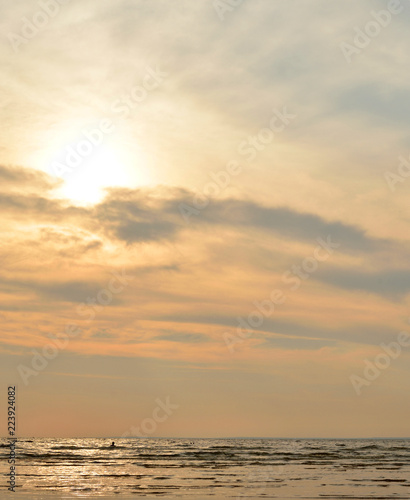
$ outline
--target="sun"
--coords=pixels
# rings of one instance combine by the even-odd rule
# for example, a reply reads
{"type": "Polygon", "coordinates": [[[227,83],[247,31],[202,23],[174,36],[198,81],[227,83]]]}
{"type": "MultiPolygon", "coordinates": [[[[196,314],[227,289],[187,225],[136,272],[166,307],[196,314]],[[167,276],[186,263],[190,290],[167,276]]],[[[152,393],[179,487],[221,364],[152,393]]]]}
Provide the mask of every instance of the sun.
{"type": "Polygon", "coordinates": [[[129,186],[133,183],[133,179],[126,161],[124,157],[113,147],[106,145],[102,145],[87,158],[82,159],[81,164],[71,171],[64,174],[63,179],[64,183],[57,193],[64,197],[79,204],[95,204],[101,201],[105,193],[105,189],[110,187],[129,186]]]}
{"type": "Polygon", "coordinates": [[[76,205],[93,205],[98,203],[105,197],[107,188],[114,187],[126,187],[132,189],[153,184],[151,163],[132,132],[124,127],[114,127],[110,130],[101,126],[96,128],[84,127],[84,123],[93,123],[97,121],[89,117],[88,120],[65,122],[55,128],[49,130],[39,145],[38,152],[29,162],[35,167],[62,181],[53,193],[58,197],[66,199],[76,205]]]}

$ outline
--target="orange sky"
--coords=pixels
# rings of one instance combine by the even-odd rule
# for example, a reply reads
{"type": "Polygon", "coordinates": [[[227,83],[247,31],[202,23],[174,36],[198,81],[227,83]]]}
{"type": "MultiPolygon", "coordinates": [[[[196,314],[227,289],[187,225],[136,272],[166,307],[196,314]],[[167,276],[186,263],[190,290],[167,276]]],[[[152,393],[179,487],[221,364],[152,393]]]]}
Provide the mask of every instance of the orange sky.
{"type": "Polygon", "coordinates": [[[246,1],[221,13],[208,1],[75,2],[55,7],[55,15],[28,37],[26,23],[40,19],[41,6],[25,0],[3,8],[1,53],[3,105],[0,110],[0,200],[2,219],[0,286],[0,372],[6,385],[18,385],[19,433],[26,436],[120,436],[145,424],[145,436],[207,436],[340,437],[408,436],[409,341],[409,306],[410,277],[407,199],[410,187],[407,39],[410,6],[406,4],[372,42],[346,59],[341,43],[354,44],[356,25],[364,29],[376,10],[387,8],[383,1],[344,5],[333,0],[310,2],[246,1]],[[155,409],[168,398],[176,407],[168,413],[155,409]],[[156,421],[149,433],[148,419],[156,421]]]}

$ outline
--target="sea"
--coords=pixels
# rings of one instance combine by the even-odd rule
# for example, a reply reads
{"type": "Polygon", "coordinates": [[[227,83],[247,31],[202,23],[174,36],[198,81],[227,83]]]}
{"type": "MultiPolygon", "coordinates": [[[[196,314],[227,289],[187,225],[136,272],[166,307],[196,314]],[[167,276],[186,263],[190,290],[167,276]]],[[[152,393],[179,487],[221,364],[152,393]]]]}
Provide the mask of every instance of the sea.
{"type": "Polygon", "coordinates": [[[16,493],[7,490],[9,445],[8,439],[0,439],[0,450],[2,466],[1,498],[45,499],[60,498],[123,498],[206,499],[289,499],[410,499],[410,439],[235,439],[173,439],[159,438],[95,439],[27,438],[18,440],[16,446],[16,493]],[[112,439],[116,444],[115,448],[110,447],[112,439]]]}

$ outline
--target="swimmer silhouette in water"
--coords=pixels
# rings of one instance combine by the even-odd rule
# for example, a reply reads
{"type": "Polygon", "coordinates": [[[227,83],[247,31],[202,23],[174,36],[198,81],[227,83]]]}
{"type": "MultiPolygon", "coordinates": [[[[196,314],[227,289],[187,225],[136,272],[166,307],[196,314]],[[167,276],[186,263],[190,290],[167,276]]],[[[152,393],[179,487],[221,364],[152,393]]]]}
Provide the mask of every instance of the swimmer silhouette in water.
{"type": "Polygon", "coordinates": [[[111,445],[111,447],[115,447],[115,442],[113,441],[111,445]]]}

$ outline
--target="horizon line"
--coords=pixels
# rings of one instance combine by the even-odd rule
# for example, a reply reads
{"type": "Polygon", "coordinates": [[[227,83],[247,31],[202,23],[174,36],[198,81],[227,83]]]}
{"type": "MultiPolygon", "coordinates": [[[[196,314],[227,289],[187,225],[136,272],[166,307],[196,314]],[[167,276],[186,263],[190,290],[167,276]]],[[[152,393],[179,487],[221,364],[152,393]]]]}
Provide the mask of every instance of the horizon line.
{"type": "MultiPolygon", "coordinates": [[[[66,436],[65,437],[59,436],[13,436],[12,438],[17,440],[22,439],[108,439],[173,439],[171,440],[180,439],[188,439],[192,440],[209,439],[215,440],[222,439],[251,439],[255,440],[260,439],[285,440],[397,440],[401,439],[406,440],[410,439],[410,436],[404,436],[402,437],[398,436],[382,437],[378,436],[372,437],[266,437],[268,436],[260,437],[241,436],[225,437],[193,437],[151,436],[74,436],[70,437],[66,436]]],[[[1,439],[11,439],[11,436],[1,436],[1,439]]]]}

